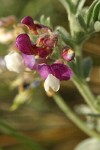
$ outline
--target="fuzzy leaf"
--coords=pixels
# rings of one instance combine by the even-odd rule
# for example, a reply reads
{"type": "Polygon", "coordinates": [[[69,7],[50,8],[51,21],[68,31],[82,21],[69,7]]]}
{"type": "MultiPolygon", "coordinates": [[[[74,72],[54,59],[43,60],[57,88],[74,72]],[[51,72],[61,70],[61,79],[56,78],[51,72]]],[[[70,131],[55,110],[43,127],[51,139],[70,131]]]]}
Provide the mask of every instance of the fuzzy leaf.
{"type": "Polygon", "coordinates": [[[81,10],[84,5],[86,0],[78,0],[76,4],[76,8],[77,10],[81,10]]]}
{"type": "Polygon", "coordinates": [[[50,17],[48,17],[46,18],[43,14],[40,18],[40,23],[47,26],[51,27],[51,24],[50,17]]]}
{"type": "Polygon", "coordinates": [[[73,39],[72,39],[67,31],[64,27],[58,26],[60,27],[56,27],[55,31],[59,32],[60,35],[64,42],[72,47],[73,47],[73,43],[74,43],[73,39]]]}
{"type": "Polygon", "coordinates": [[[98,18],[100,11],[100,1],[97,3],[96,4],[93,10],[93,22],[97,21],[98,19],[98,18]]]}
{"type": "Polygon", "coordinates": [[[78,20],[80,25],[83,29],[85,31],[87,31],[87,27],[85,22],[82,16],[79,14],[77,17],[78,20]]]}
{"type": "Polygon", "coordinates": [[[83,64],[83,70],[84,76],[85,78],[89,77],[91,71],[92,65],[93,64],[92,61],[91,57],[86,57],[85,59],[84,57],[83,64]]]}
{"type": "Polygon", "coordinates": [[[100,21],[96,21],[94,25],[94,28],[96,32],[99,32],[100,30],[100,21]]]}
{"type": "MultiPolygon", "coordinates": [[[[89,26],[91,22],[91,17],[94,17],[92,16],[93,14],[93,10],[94,12],[95,7],[100,1],[98,0],[96,0],[94,1],[93,2],[90,6],[88,10],[86,16],[87,14],[87,18],[86,21],[87,19],[86,23],[87,21],[87,26],[89,26]]],[[[92,18],[92,19],[93,19],[94,18],[92,18]]]]}
{"type": "Polygon", "coordinates": [[[74,4],[70,1],[72,0],[59,0],[65,8],[69,15],[70,12],[74,14],[75,13],[75,9],[74,4]]]}

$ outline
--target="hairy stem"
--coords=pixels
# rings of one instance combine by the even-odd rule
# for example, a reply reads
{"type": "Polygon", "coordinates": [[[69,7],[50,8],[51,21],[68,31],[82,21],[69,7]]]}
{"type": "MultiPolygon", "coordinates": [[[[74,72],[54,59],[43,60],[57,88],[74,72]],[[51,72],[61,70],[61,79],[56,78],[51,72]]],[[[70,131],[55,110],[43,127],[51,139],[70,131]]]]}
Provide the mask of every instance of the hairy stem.
{"type": "Polygon", "coordinates": [[[73,122],[83,131],[88,135],[92,137],[96,137],[96,138],[100,139],[100,135],[95,131],[89,128],[85,123],[86,122],[84,122],[71,110],[67,104],[68,103],[65,103],[61,96],[57,94],[56,93],[53,97],[55,101],[58,106],[65,114],[71,121],[72,119],[72,123],[73,122]]]}
{"type": "Polygon", "coordinates": [[[87,84],[86,81],[83,80],[79,78],[74,76],[72,79],[73,82],[82,96],[87,104],[89,105],[92,110],[92,111],[96,113],[100,111],[100,109],[96,107],[95,102],[95,98],[93,94],[87,84]]]}

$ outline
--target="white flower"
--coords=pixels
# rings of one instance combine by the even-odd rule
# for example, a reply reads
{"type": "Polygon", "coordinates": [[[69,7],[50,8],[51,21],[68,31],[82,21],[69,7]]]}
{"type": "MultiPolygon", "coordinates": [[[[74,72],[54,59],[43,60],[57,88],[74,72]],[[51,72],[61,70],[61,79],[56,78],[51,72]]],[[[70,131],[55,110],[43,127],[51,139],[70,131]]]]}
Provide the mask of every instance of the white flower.
{"type": "Polygon", "coordinates": [[[0,32],[0,43],[4,44],[12,40],[13,40],[14,36],[13,38],[13,34],[12,31],[7,31],[7,32],[3,29],[1,27],[0,32]]]}
{"type": "Polygon", "coordinates": [[[57,92],[59,90],[60,86],[60,80],[51,74],[49,74],[44,83],[44,88],[46,92],[50,92],[52,89],[52,91],[57,92]]]}
{"type": "Polygon", "coordinates": [[[6,66],[9,71],[13,71],[19,73],[23,71],[24,71],[25,68],[24,61],[23,57],[18,53],[16,52],[12,52],[7,55],[5,57],[6,66]]]}

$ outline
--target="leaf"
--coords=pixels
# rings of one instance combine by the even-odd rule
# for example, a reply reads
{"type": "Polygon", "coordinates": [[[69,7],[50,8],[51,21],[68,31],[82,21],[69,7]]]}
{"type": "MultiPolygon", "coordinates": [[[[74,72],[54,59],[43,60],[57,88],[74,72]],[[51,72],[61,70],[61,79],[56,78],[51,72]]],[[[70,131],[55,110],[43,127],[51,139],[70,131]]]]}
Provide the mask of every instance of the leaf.
{"type": "Polygon", "coordinates": [[[84,5],[86,0],[78,0],[76,4],[76,8],[77,12],[79,10],[81,10],[84,5]]]}
{"type": "Polygon", "coordinates": [[[75,9],[74,4],[70,1],[72,0],[59,0],[65,8],[69,15],[70,12],[74,14],[75,13],[75,9]]]}
{"type": "Polygon", "coordinates": [[[86,18],[87,26],[89,26],[91,21],[91,16],[92,18],[94,8],[95,6],[99,1],[100,0],[94,0],[92,4],[90,6],[88,10],[86,16],[87,14],[86,18]]]}
{"type": "Polygon", "coordinates": [[[48,17],[46,18],[43,14],[40,18],[40,23],[47,26],[52,27],[50,17],[48,17]]]}
{"type": "Polygon", "coordinates": [[[84,57],[83,64],[83,70],[84,76],[85,78],[89,77],[92,67],[93,64],[92,61],[91,57],[86,57],[85,59],[84,57]]]}
{"type": "Polygon", "coordinates": [[[85,22],[83,18],[79,13],[77,17],[77,18],[80,25],[83,29],[85,31],[87,31],[87,27],[85,22]]]}
{"type": "Polygon", "coordinates": [[[100,140],[96,138],[89,138],[85,140],[80,143],[76,146],[75,150],[86,150],[84,149],[93,150],[100,150],[100,140]]]}
{"type": "Polygon", "coordinates": [[[94,7],[93,12],[93,17],[92,15],[93,19],[93,23],[94,22],[98,20],[98,18],[100,11],[100,1],[97,3],[96,4],[94,7]]]}
{"type": "Polygon", "coordinates": [[[99,32],[100,30],[100,21],[96,21],[94,25],[94,28],[96,32],[99,32]]]}
{"type": "Polygon", "coordinates": [[[57,26],[59,27],[56,27],[55,31],[59,32],[60,35],[64,42],[72,47],[73,47],[74,40],[73,40],[65,28],[61,26],[57,26]]]}

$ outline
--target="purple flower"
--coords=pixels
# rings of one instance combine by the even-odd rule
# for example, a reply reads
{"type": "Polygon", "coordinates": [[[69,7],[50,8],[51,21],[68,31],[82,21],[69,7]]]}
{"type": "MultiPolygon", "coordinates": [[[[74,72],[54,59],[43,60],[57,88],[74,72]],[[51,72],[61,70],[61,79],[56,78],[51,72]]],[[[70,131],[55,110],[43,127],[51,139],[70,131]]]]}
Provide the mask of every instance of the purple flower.
{"type": "Polygon", "coordinates": [[[32,55],[36,53],[35,48],[36,46],[35,45],[31,43],[29,36],[26,34],[21,34],[17,36],[16,41],[16,45],[21,52],[27,55],[32,55]]]}
{"type": "Polygon", "coordinates": [[[58,38],[58,34],[51,32],[50,33],[44,34],[42,35],[44,36],[40,36],[37,41],[37,45],[40,46],[49,47],[50,48],[54,48],[57,44],[58,38]]]}
{"type": "Polygon", "coordinates": [[[34,44],[32,43],[28,35],[26,34],[20,34],[16,39],[16,45],[19,50],[23,53],[27,55],[37,55],[42,58],[45,57],[47,57],[52,51],[52,49],[48,49],[47,47],[38,47],[34,44]]]}
{"type": "Polygon", "coordinates": [[[60,80],[69,80],[72,76],[73,74],[71,69],[70,68],[63,64],[57,63],[50,65],[42,64],[38,65],[38,69],[37,67],[39,73],[43,79],[46,79],[47,78],[49,74],[51,74],[60,80]]]}
{"type": "Polygon", "coordinates": [[[38,30],[39,30],[43,33],[49,32],[47,31],[52,29],[50,29],[50,28],[41,24],[37,24],[35,23],[34,22],[32,18],[33,17],[28,16],[24,17],[21,21],[21,23],[27,26],[35,35],[39,34],[38,30]]]}
{"type": "Polygon", "coordinates": [[[38,34],[36,26],[34,23],[33,19],[29,16],[24,17],[21,21],[21,23],[25,25],[31,30],[32,30],[34,34],[38,34]]]}

